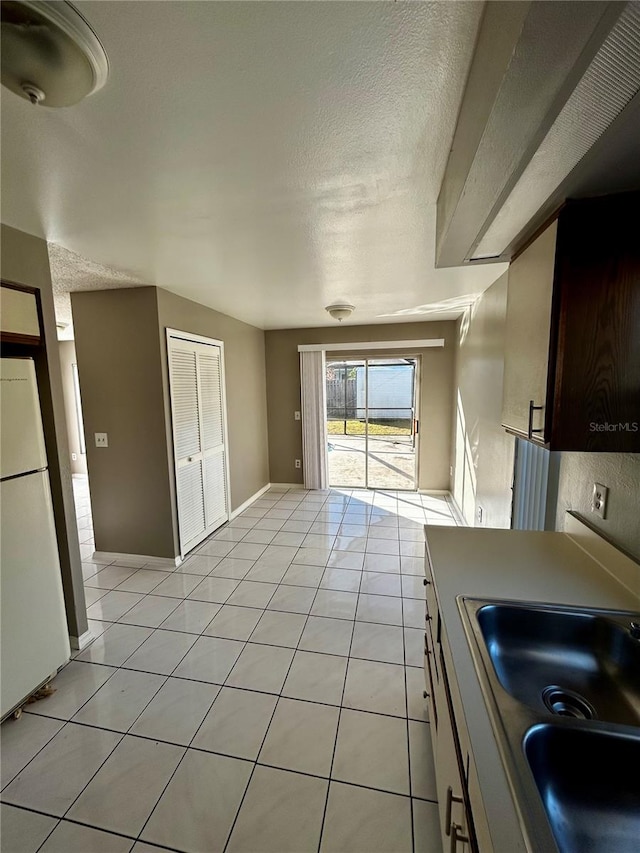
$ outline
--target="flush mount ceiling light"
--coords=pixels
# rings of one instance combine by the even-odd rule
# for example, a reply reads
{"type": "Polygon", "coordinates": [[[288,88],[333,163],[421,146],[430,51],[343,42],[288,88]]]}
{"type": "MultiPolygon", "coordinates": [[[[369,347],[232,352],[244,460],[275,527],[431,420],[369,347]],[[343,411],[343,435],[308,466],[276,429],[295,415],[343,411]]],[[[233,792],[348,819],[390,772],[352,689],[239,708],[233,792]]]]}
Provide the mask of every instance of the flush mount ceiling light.
{"type": "Polygon", "coordinates": [[[70,3],[63,0],[44,0],[29,2],[25,0],[1,0],[1,12],[2,84],[18,95],[36,104],[52,107],[63,107],[75,104],[104,86],[109,69],[107,56],[98,38],[84,18],[70,3]]]}
{"type": "Polygon", "coordinates": [[[325,308],[331,317],[341,322],[343,319],[347,319],[351,315],[355,308],[353,305],[346,303],[335,303],[325,308]]]}

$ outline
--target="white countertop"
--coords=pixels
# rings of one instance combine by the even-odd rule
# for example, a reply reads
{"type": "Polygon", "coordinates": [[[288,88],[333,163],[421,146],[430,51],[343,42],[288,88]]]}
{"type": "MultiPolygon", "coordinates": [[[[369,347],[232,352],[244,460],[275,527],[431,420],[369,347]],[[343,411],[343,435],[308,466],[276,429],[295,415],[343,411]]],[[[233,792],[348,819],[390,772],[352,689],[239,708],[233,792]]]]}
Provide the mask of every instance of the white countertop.
{"type": "Polygon", "coordinates": [[[522,600],[626,610],[640,610],[638,598],[584,551],[566,533],[518,531],[478,528],[451,528],[426,525],[425,530],[428,550],[438,602],[454,665],[454,673],[464,708],[465,719],[495,853],[514,853],[527,849],[520,829],[514,804],[478,680],[456,601],[458,595],[481,598],[522,600]]]}

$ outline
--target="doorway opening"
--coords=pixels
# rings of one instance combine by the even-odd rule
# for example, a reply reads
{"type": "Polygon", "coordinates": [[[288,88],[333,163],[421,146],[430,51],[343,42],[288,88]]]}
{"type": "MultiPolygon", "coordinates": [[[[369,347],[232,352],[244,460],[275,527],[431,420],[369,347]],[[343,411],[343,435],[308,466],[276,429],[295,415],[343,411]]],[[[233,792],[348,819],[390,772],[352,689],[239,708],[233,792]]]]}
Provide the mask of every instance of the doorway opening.
{"type": "Polygon", "coordinates": [[[338,360],[327,359],[326,372],[327,424],[329,485],[335,487],[406,490],[415,490],[417,486],[418,434],[417,403],[418,360],[414,357],[400,358],[365,358],[338,360]]]}

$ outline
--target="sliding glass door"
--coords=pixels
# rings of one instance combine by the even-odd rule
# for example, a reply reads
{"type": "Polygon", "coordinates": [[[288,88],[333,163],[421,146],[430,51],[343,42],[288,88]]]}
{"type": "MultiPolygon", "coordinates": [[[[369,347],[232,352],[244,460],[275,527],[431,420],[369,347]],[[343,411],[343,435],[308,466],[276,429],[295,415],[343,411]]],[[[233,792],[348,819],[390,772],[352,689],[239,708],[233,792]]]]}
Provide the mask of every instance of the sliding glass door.
{"type": "Polygon", "coordinates": [[[418,426],[416,404],[417,358],[406,358],[333,360],[328,357],[326,383],[329,474],[329,485],[334,487],[404,489],[415,490],[417,483],[418,426]]]}

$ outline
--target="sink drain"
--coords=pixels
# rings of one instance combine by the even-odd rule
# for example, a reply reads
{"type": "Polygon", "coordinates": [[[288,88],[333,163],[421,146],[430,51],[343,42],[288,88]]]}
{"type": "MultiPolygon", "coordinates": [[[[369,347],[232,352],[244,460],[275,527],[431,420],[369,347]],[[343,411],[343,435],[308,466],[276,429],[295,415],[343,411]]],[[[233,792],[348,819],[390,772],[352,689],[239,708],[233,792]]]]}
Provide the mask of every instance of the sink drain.
{"type": "Polygon", "coordinates": [[[583,697],[573,691],[553,685],[545,688],[542,693],[543,700],[547,708],[554,714],[561,716],[583,719],[597,719],[597,714],[594,707],[583,697]]]}

